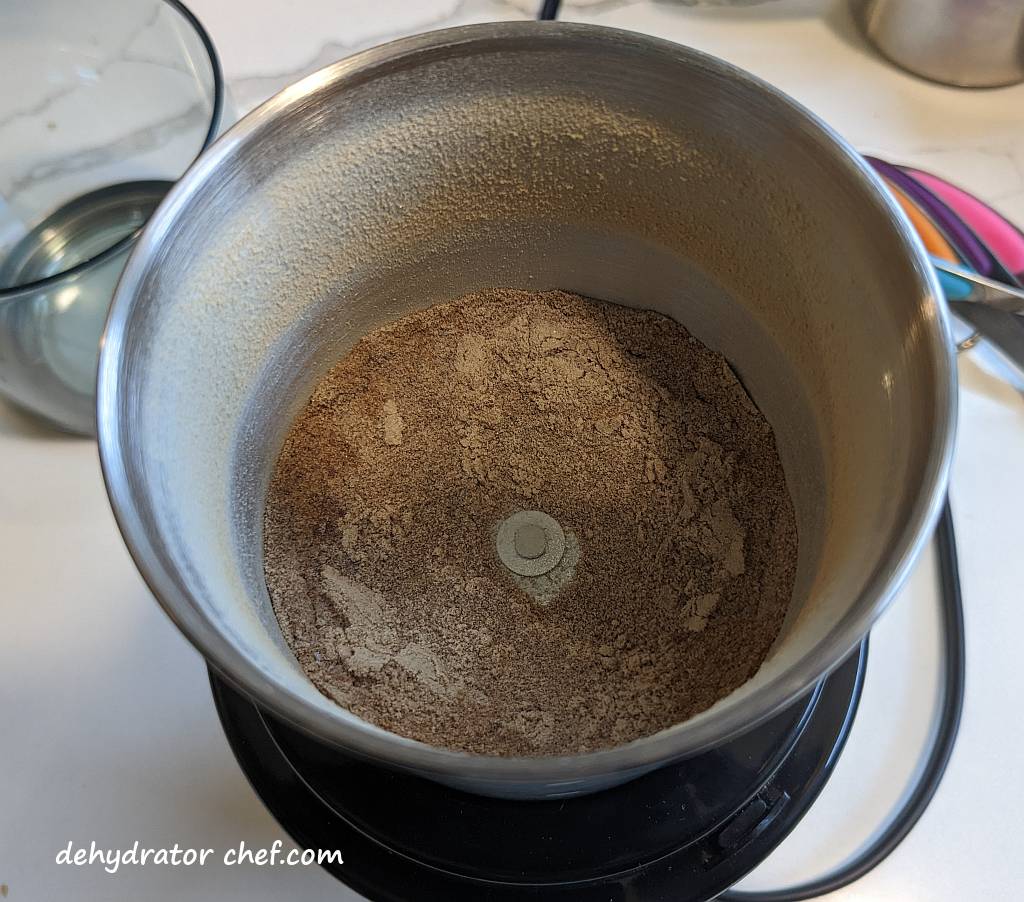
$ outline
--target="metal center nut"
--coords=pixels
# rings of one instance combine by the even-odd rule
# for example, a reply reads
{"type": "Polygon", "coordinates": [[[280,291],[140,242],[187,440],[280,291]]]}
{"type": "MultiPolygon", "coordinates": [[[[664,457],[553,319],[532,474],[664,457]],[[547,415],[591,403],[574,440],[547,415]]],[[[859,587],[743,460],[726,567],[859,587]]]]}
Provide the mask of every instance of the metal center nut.
{"type": "Polygon", "coordinates": [[[521,576],[539,576],[552,570],[562,559],[565,549],[565,535],[560,525],[551,516],[539,511],[520,511],[506,518],[499,526],[497,537],[497,550],[500,559],[511,571],[521,576]]]}
{"type": "Polygon", "coordinates": [[[518,527],[514,534],[514,550],[519,557],[529,560],[535,560],[543,555],[547,547],[547,539],[545,531],[541,526],[530,524],[525,524],[518,527]]]}

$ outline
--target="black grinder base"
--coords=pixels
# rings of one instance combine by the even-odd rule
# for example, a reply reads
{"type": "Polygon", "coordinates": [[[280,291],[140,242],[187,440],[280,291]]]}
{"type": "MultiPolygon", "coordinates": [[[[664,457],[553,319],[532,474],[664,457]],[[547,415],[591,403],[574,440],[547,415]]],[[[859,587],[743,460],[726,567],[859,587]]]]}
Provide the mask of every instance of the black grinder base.
{"type": "Polygon", "coordinates": [[[860,697],[867,654],[867,641],[805,698],[730,743],[593,795],[547,801],[501,800],[474,795],[345,756],[279,721],[211,672],[212,692],[228,741],[244,773],[268,809],[301,847],[340,851],[345,863],[327,867],[334,876],[374,902],[549,900],[576,902],[698,902],[715,898],[759,864],[793,828],[821,791],[846,741],[860,697]]]}

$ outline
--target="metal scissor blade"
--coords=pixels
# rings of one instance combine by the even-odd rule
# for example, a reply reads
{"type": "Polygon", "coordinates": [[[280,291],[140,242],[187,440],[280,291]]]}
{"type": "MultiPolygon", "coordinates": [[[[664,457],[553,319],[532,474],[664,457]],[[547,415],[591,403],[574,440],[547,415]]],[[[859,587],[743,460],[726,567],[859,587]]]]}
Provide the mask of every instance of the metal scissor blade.
{"type": "MultiPolygon", "coordinates": [[[[970,270],[933,256],[932,263],[940,273],[940,280],[948,300],[955,303],[969,303],[980,304],[1006,313],[1017,314],[1024,314],[1024,292],[1007,284],[978,274],[970,270]]],[[[962,310],[958,309],[958,314],[962,314],[962,310]]]]}

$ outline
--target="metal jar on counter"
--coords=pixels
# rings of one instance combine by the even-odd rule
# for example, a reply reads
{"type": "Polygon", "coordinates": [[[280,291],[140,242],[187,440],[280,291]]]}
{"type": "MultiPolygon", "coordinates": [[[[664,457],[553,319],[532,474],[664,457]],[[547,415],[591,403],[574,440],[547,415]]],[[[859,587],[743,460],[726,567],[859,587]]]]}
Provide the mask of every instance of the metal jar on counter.
{"type": "Polygon", "coordinates": [[[853,0],[854,13],[867,39],[888,59],[910,72],[935,81],[962,87],[997,87],[1024,81],[1024,2],[1020,0],[853,0]]]}

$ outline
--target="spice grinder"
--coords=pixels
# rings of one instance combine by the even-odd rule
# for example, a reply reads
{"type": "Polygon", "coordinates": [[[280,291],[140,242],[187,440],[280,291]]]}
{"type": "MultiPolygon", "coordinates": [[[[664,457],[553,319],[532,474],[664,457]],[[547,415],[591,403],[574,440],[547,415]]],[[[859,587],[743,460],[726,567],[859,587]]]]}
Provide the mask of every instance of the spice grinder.
{"type": "Polygon", "coordinates": [[[535,798],[595,791],[723,743],[776,715],[842,662],[893,596],[928,537],[946,487],[955,424],[955,374],[948,323],[933,272],[916,236],[869,167],[832,131],[779,91],[723,62],[675,44],[627,32],[565,23],[499,23],[434,32],[368,50],[307,77],[249,114],[207,151],[160,205],[131,256],[110,311],[99,369],[98,429],[102,464],[113,508],[130,551],[158,601],[219,674],[276,716],[328,747],[483,795],[535,798]],[[726,357],[773,427],[797,518],[800,548],[794,596],[780,635],[757,675],[711,708],[662,732],[613,749],[564,757],[508,758],[460,753],[415,742],[367,723],[320,694],[304,675],[280,634],[266,591],[261,557],[263,504],[270,473],[287,428],[320,377],[366,332],[417,309],[491,287],[557,289],[667,314],[726,357]]]}

